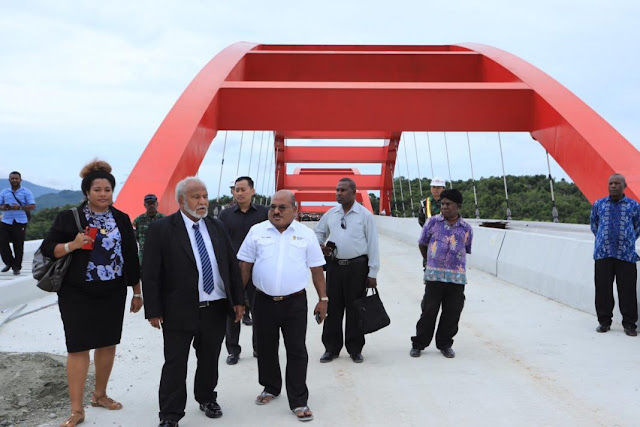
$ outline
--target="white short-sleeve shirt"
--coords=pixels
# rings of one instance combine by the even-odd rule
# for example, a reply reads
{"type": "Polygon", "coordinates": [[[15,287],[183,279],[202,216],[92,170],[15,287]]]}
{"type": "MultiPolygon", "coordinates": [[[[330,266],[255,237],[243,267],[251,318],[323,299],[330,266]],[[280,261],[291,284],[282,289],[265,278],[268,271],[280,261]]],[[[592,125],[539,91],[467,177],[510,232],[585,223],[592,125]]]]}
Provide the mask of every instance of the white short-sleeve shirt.
{"type": "Polygon", "coordinates": [[[254,264],[252,275],[253,284],[262,292],[271,296],[284,296],[300,291],[306,287],[309,277],[309,268],[325,265],[325,260],[313,230],[294,220],[282,234],[267,220],[252,227],[246,237],[237,255],[239,260],[254,264]]]}

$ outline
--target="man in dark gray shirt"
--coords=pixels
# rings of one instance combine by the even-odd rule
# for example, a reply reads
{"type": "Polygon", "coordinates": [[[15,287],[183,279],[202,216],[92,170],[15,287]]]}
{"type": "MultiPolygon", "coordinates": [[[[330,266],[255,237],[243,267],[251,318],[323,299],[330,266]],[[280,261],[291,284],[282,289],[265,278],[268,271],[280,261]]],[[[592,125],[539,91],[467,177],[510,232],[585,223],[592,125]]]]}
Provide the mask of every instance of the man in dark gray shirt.
{"type": "MultiPolygon", "coordinates": [[[[252,203],[252,199],[255,193],[254,182],[250,177],[242,176],[235,181],[235,186],[233,190],[233,194],[235,203],[225,209],[219,214],[219,218],[225,225],[229,232],[233,248],[237,253],[250,229],[254,225],[268,219],[268,208],[263,206],[252,203]]],[[[226,364],[233,365],[238,363],[241,350],[239,343],[239,339],[241,326],[239,322],[234,322],[228,318],[225,342],[229,354],[226,360],[226,364]]],[[[250,308],[252,304],[255,293],[255,288],[250,279],[245,289],[245,296],[250,308]]],[[[256,353],[256,337],[253,333],[253,340],[254,357],[256,353]]]]}

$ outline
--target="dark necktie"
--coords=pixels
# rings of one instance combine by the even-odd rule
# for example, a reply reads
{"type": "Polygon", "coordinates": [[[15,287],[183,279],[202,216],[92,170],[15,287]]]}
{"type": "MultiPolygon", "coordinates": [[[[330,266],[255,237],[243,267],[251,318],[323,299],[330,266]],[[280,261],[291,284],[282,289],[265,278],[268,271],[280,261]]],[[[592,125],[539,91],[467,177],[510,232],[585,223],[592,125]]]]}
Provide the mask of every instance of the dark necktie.
{"type": "Polygon", "coordinates": [[[214,289],[214,281],[212,268],[210,259],[201,233],[198,224],[194,224],[193,227],[201,263],[202,270],[203,276],[203,289],[207,294],[211,294],[214,289]]]}

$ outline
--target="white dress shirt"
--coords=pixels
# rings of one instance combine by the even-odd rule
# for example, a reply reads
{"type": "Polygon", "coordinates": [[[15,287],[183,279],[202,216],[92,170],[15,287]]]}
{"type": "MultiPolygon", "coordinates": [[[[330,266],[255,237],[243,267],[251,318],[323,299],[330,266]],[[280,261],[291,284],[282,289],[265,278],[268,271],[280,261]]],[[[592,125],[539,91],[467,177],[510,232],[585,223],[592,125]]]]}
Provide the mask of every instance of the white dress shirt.
{"type": "Polygon", "coordinates": [[[339,204],[325,213],[314,230],[318,240],[322,245],[329,241],[336,243],[336,258],[341,259],[351,259],[367,254],[369,270],[368,277],[376,278],[380,265],[377,229],[373,215],[358,202],[355,202],[345,216],[343,207],[339,204]],[[343,218],[346,229],[342,228],[343,218]]]}
{"type": "Polygon", "coordinates": [[[187,231],[196,263],[199,275],[198,283],[199,297],[199,301],[212,301],[226,298],[225,286],[220,274],[217,261],[211,240],[204,219],[194,222],[180,210],[187,231]],[[195,236],[194,224],[198,224],[211,264],[214,281],[214,289],[211,294],[205,292],[203,286],[203,281],[202,264],[199,253],[195,236]]]}
{"type": "Polygon", "coordinates": [[[295,293],[304,289],[308,283],[310,267],[319,267],[326,263],[320,247],[312,230],[294,220],[282,234],[267,220],[252,227],[246,237],[237,255],[239,260],[253,264],[252,280],[257,289],[270,296],[285,296],[295,293]]]}

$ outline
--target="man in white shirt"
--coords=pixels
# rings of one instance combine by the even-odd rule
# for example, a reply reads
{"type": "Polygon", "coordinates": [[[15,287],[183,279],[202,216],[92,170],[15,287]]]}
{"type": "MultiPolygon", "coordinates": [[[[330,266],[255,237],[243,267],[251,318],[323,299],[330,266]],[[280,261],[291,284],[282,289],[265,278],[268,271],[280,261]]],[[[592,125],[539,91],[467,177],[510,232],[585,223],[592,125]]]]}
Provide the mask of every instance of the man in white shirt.
{"type": "Polygon", "coordinates": [[[379,269],[378,233],[373,215],[360,204],[355,201],[356,185],[351,178],[342,178],[338,183],[336,189],[336,200],[340,204],[325,213],[314,231],[326,257],[331,255],[331,260],[327,265],[327,291],[329,298],[328,317],[323,328],[322,340],[326,350],[320,360],[323,364],[329,362],[338,356],[343,344],[342,321],[346,310],[346,320],[344,338],[344,345],[355,363],[363,363],[362,349],[365,343],[364,335],[357,325],[357,313],[353,304],[354,300],[365,295],[367,286],[374,289],[377,285],[376,275],[379,269]]]}
{"type": "Polygon", "coordinates": [[[307,300],[305,288],[311,271],[312,280],[319,298],[314,310],[318,324],[325,320],[327,309],[327,301],[324,276],[322,267],[326,262],[312,230],[294,220],[297,215],[297,207],[294,195],[290,191],[280,190],[273,196],[268,215],[269,220],[255,225],[251,228],[237,254],[244,284],[251,278],[256,288],[253,310],[253,318],[257,337],[259,382],[265,388],[254,402],[259,405],[268,404],[281,393],[282,379],[278,356],[279,336],[282,330],[287,356],[287,363],[285,379],[289,406],[300,421],[308,421],[314,418],[307,404],[309,394],[306,384],[308,357],[305,340],[307,325],[307,300]]]}

